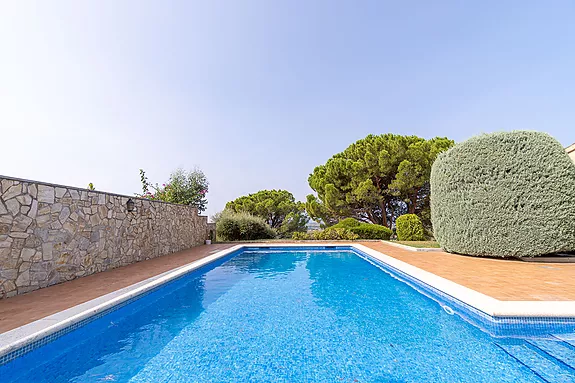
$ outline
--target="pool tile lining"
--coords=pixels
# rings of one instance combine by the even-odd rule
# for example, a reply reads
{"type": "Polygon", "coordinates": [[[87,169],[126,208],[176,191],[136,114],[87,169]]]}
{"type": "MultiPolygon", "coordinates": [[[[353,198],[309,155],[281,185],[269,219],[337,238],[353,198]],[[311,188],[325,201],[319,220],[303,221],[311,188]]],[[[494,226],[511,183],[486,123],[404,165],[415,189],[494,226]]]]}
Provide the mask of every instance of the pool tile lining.
{"type": "Polygon", "coordinates": [[[181,277],[209,263],[241,250],[259,249],[280,250],[287,248],[353,250],[381,267],[390,274],[406,283],[434,300],[457,306],[457,313],[464,319],[487,329],[493,335],[497,336],[501,330],[516,326],[519,333],[526,325],[533,326],[537,321],[541,322],[543,332],[552,324],[572,323],[575,317],[575,302],[503,302],[470,289],[401,261],[360,244],[348,244],[328,243],[304,246],[292,244],[242,244],[223,250],[191,263],[150,278],[128,287],[92,300],[10,331],[0,335],[0,366],[52,341],[82,326],[124,306],[160,288],[166,283],[181,277]]]}

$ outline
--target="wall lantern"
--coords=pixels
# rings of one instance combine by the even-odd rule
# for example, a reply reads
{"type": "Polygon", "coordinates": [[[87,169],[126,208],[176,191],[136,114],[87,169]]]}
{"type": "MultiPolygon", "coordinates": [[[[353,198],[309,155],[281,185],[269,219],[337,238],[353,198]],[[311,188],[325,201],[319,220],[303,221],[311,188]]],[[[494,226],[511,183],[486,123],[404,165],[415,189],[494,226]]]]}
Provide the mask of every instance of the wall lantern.
{"type": "Polygon", "coordinates": [[[134,212],[135,210],[135,205],[134,201],[130,198],[129,198],[126,204],[128,213],[129,212],[134,212]]]}

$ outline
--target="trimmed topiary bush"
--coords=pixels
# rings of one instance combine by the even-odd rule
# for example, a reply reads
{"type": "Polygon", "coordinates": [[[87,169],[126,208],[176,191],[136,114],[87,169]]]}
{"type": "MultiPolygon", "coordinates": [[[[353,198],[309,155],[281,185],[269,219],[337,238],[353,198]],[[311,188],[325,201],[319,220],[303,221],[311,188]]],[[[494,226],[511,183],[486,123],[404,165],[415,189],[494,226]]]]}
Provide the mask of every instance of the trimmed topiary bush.
{"type": "Polygon", "coordinates": [[[250,240],[267,239],[276,238],[276,233],[262,218],[246,213],[235,213],[228,211],[224,211],[218,219],[216,225],[216,232],[218,240],[227,241],[250,240]]]}
{"type": "Polygon", "coordinates": [[[399,241],[421,241],[426,239],[424,228],[421,219],[417,215],[413,214],[404,214],[397,218],[395,223],[396,225],[396,233],[399,241]]]}
{"type": "Polygon", "coordinates": [[[490,134],[474,137],[439,155],[432,168],[431,175],[431,215],[435,238],[444,249],[451,252],[479,256],[514,257],[529,257],[558,252],[575,250],[575,167],[560,143],[545,133],[521,131],[490,134]]]}

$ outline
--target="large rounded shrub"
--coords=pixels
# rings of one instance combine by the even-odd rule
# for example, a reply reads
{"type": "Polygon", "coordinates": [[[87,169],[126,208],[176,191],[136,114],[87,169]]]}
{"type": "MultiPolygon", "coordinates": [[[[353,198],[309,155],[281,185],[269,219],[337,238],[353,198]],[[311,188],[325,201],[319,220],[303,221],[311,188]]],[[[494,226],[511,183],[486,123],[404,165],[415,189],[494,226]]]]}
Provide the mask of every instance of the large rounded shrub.
{"type": "Polygon", "coordinates": [[[417,215],[413,214],[404,214],[396,219],[396,233],[399,241],[422,241],[426,239],[423,225],[421,219],[417,215]]]}
{"type": "Polygon", "coordinates": [[[496,133],[478,136],[457,145],[437,158],[433,165],[431,173],[431,216],[435,237],[443,249],[452,252],[477,256],[518,257],[528,257],[558,252],[575,250],[575,166],[565,152],[561,144],[547,134],[526,131],[496,133]]]}
{"type": "Polygon", "coordinates": [[[261,218],[247,213],[235,213],[227,211],[224,211],[218,219],[216,223],[216,232],[218,240],[228,241],[249,240],[268,239],[275,238],[276,234],[274,230],[261,218]]]}

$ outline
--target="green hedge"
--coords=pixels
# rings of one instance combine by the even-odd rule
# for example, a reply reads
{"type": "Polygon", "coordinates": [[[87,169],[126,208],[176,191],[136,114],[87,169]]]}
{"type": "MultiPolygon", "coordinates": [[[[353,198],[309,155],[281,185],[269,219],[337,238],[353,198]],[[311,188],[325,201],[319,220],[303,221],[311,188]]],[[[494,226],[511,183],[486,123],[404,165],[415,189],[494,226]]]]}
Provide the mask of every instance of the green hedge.
{"type": "Polygon", "coordinates": [[[335,225],[331,228],[344,228],[358,235],[358,239],[374,239],[389,240],[392,234],[392,230],[384,226],[380,225],[366,223],[362,223],[353,218],[346,218],[335,225]]]}
{"type": "Polygon", "coordinates": [[[417,215],[413,214],[404,214],[397,218],[395,223],[396,225],[396,233],[399,241],[422,241],[426,239],[423,225],[421,219],[417,215]]]}
{"type": "Polygon", "coordinates": [[[372,239],[389,240],[392,234],[392,230],[386,227],[381,225],[363,223],[358,226],[350,228],[349,230],[358,235],[359,239],[372,239]]]}
{"type": "Polygon", "coordinates": [[[330,227],[324,230],[314,231],[306,233],[300,232],[294,232],[292,235],[292,239],[297,240],[355,240],[359,238],[358,235],[345,228],[330,227]]]}
{"type": "Polygon", "coordinates": [[[565,152],[561,144],[547,134],[527,131],[515,131],[490,134],[474,137],[439,155],[432,168],[431,177],[431,215],[435,238],[444,249],[452,252],[478,256],[517,257],[528,257],[558,252],[575,250],[575,166],[565,152]]]}
{"type": "Polygon", "coordinates": [[[276,233],[263,219],[247,213],[234,213],[225,210],[216,222],[216,232],[218,240],[227,241],[247,240],[270,239],[276,237],[276,233]]]}
{"type": "Polygon", "coordinates": [[[336,224],[331,227],[334,227],[351,228],[356,227],[361,225],[361,223],[357,220],[354,218],[346,218],[340,221],[336,224]]]}

